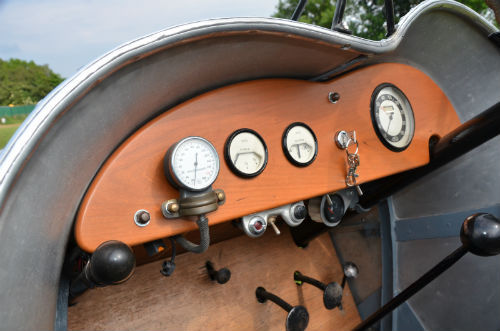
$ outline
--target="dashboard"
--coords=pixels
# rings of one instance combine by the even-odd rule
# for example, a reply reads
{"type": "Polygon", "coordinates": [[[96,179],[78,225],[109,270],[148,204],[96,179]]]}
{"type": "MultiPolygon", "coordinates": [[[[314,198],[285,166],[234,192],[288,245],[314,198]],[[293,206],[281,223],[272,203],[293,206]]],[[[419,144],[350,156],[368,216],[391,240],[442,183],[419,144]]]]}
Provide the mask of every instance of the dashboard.
{"type": "MultiPolygon", "coordinates": [[[[239,83],[214,90],[193,98],[168,110],[144,125],[119,146],[103,165],[88,189],[79,210],[75,227],[75,234],[78,246],[91,253],[101,243],[108,240],[120,240],[132,246],[198,229],[190,218],[165,219],[161,209],[164,202],[179,196],[179,190],[165,177],[164,158],[170,148],[187,137],[200,137],[214,147],[213,155],[219,159],[216,178],[212,188],[224,190],[225,203],[209,215],[209,225],[225,222],[263,211],[345,189],[349,166],[345,150],[338,147],[338,132],[355,132],[359,161],[356,171],[356,183],[363,183],[424,165],[429,162],[429,138],[435,135],[443,136],[461,124],[445,93],[421,70],[403,64],[387,63],[361,68],[325,83],[290,79],[263,79],[239,83]],[[143,227],[137,223],[137,211],[147,212],[149,216],[143,227]]],[[[193,183],[204,179],[202,174],[193,183]]]]}

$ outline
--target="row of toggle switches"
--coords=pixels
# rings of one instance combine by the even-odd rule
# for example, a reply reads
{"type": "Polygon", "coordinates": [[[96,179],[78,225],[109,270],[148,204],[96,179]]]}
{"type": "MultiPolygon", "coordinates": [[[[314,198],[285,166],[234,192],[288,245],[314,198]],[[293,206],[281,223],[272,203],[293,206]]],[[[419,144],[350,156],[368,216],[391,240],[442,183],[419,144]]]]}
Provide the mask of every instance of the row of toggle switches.
{"type": "Polygon", "coordinates": [[[245,216],[242,219],[242,225],[243,231],[250,237],[255,238],[264,234],[269,223],[278,236],[281,233],[275,224],[276,217],[280,216],[290,227],[295,227],[301,224],[307,216],[307,210],[303,201],[302,201],[282,206],[254,214],[245,216]]]}

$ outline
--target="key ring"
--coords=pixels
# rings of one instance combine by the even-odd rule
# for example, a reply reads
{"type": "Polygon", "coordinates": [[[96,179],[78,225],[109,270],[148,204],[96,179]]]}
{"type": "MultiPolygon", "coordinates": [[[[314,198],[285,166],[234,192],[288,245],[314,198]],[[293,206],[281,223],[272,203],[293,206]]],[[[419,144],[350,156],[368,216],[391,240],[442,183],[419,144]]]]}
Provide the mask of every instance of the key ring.
{"type": "MultiPolygon", "coordinates": [[[[346,145],[347,147],[345,149],[347,154],[354,154],[354,155],[358,154],[359,144],[354,135],[354,139],[350,138],[348,139],[346,145]],[[353,144],[357,145],[356,146],[356,149],[354,153],[349,153],[349,147],[353,144]]],[[[355,133],[354,134],[355,136],[355,133]]]]}

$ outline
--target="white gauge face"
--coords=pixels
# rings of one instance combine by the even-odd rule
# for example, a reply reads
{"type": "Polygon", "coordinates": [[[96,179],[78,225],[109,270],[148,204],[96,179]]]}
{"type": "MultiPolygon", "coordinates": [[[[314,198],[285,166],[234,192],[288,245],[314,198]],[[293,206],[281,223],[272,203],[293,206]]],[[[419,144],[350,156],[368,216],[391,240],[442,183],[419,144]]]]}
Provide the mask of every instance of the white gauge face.
{"type": "Polygon", "coordinates": [[[261,173],[267,164],[267,149],[263,140],[255,131],[247,129],[241,129],[232,134],[229,138],[226,145],[226,159],[230,166],[231,170],[242,177],[252,177],[261,173]]]}
{"type": "Polygon", "coordinates": [[[413,112],[410,103],[401,91],[395,87],[390,85],[386,85],[377,92],[372,107],[372,117],[376,124],[376,129],[379,137],[386,146],[395,151],[402,151],[408,147],[413,137],[415,128],[413,112]]]}
{"type": "Polygon", "coordinates": [[[296,165],[301,166],[305,166],[312,163],[317,153],[317,141],[311,129],[304,124],[300,123],[294,123],[286,129],[283,139],[283,145],[287,158],[296,165]]]}
{"type": "Polygon", "coordinates": [[[188,137],[177,143],[171,155],[170,165],[172,174],[177,181],[188,190],[199,191],[208,188],[217,178],[219,170],[219,160],[218,155],[213,145],[206,140],[200,137],[188,137]]]}

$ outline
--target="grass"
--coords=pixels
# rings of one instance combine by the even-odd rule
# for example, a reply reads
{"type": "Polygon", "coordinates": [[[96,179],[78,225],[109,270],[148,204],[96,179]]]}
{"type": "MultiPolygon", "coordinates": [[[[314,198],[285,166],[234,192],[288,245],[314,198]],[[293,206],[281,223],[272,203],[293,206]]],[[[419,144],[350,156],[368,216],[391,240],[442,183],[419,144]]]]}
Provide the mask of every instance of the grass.
{"type": "Polygon", "coordinates": [[[20,125],[22,123],[17,123],[19,124],[10,124],[0,125],[0,149],[5,147],[5,146],[14,133],[20,125]]]}
{"type": "Polygon", "coordinates": [[[17,115],[15,116],[10,116],[4,117],[5,119],[5,123],[0,123],[0,149],[4,148],[7,143],[17,129],[25,119],[26,119],[27,115],[17,115]]]}

